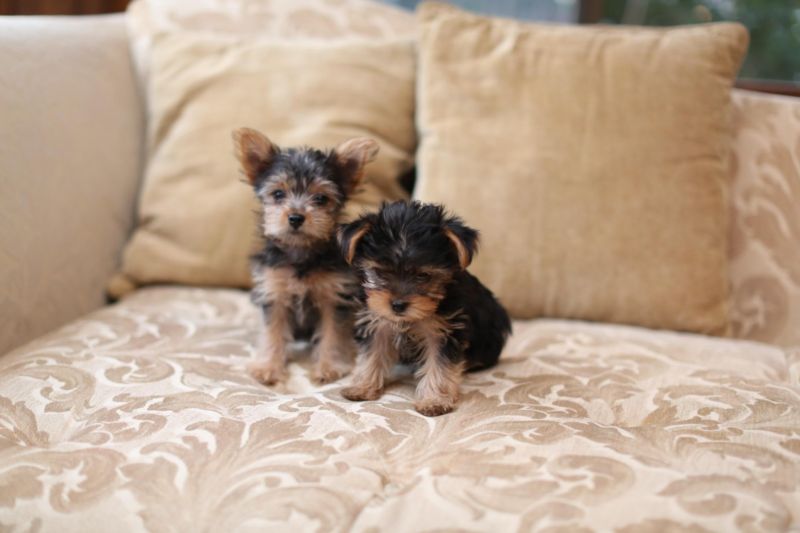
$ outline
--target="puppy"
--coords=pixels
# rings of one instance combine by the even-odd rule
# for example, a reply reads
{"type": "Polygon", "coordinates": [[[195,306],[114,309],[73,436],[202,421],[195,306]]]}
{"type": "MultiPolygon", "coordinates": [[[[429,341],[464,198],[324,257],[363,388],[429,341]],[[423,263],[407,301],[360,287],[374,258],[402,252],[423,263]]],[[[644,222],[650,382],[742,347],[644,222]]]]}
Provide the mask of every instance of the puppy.
{"type": "Polygon", "coordinates": [[[378,213],[365,215],[340,229],[339,240],[343,256],[358,272],[361,284],[360,299],[363,307],[358,316],[356,327],[360,348],[359,360],[350,386],[342,390],[343,397],[352,400],[372,400],[381,396],[387,374],[398,360],[415,364],[418,381],[415,408],[424,415],[435,416],[450,412],[457,405],[462,371],[487,368],[495,365],[511,329],[508,314],[487,288],[466,270],[476,251],[478,234],[455,216],[448,216],[442,206],[417,203],[397,202],[383,205],[378,213]]]}
{"type": "Polygon", "coordinates": [[[353,335],[353,315],[356,304],[357,281],[351,269],[342,259],[335,237],[343,206],[363,178],[365,165],[374,158],[378,150],[377,142],[367,138],[357,138],[344,142],[329,152],[310,148],[280,148],[258,131],[242,127],[233,134],[236,152],[243,171],[261,204],[260,217],[264,247],[251,258],[252,301],[262,309],[264,331],[260,335],[259,359],[251,368],[251,374],[263,384],[273,384],[286,378],[286,345],[291,339],[311,335],[316,363],[311,377],[318,383],[332,382],[346,373],[356,351],[353,335]]]}

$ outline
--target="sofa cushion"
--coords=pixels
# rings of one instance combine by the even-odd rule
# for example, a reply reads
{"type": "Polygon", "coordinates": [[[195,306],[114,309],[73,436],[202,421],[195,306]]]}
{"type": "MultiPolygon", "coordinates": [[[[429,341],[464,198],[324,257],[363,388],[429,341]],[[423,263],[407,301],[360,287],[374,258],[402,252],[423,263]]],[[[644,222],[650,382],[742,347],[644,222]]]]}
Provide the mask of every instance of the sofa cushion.
{"type": "Polygon", "coordinates": [[[586,319],[719,334],[727,331],[728,319],[727,237],[730,140],[730,88],[747,46],[747,33],[742,25],[727,23],[666,29],[540,25],[473,15],[445,5],[431,4],[420,8],[418,120],[422,138],[418,157],[419,179],[415,195],[421,200],[445,203],[483,233],[482,248],[473,271],[494,290],[517,318],[545,316],[586,319]]]}
{"type": "Polygon", "coordinates": [[[231,148],[230,130],[241,126],[260,127],[277,143],[330,146],[354,135],[372,135],[380,142],[382,150],[357,197],[346,211],[351,215],[375,207],[382,201],[408,197],[398,180],[411,169],[416,140],[413,123],[414,61],[412,43],[414,35],[413,16],[406,11],[369,0],[258,0],[179,2],[159,0],[136,0],[130,4],[127,15],[133,56],[149,107],[148,163],[139,211],[140,225],[124,255],[122,270],[108,285],[109,294],[118,297],[143,284],[164,282],[223,286],[249,286],[247,257],[254,241],[255,220],[249,213],[253,206],[249,194],[234,183],[238,175],[231,148]]]}
{"type": "MultiPolygon", "coordinates": [[[[414,55],[412,41],[286,44],[236,37],[168,33],[157,36],[153,42],[147,92],[149,160],[139,204],[139,224],[124,252],[122,273],[136,284],[161,283],[245,287],[250,285],[248,258],[258,245],[257,205],[251,188],[244,184],[233,153],[232,130],[244,126],[259,129],[281,146],[309,145],[326,149],[352,137],[368,136],[377,140],[381,149],[375,161],[368,166],[365,183],[346,207],[350,214],[377,207],[383,200],[407,197],[398,179],[412,167],[415,146],[414,113],[414,55]]],[[[119,294],[118,283],[111,284],[111,291],[119,294]]]]}
{"type": "Polygon", "coordinates": [[[760,344],[614,326],[551,320],[519,322],[498,367],[466,376],[461,406],[454,413],[430,420],[412,410],[413,383],[403,377],[378,401],[354,404],[340,398],[340,383],[315,388],[309,381],[309,362],[300,356],[290,367],[290,380],[280,388],[265,388],[250,378],[244,366],[252,356],[258,314],[242,291],[162,287],[140,290],[116,305],[93,314],[0,359],[0,434],[4,458],[0,467],[0,522],[17,530],[33,529],[83,532],[111,520],[120,531],[382,530],[413,531],[429,528],[509,531],[561,527],[567,530],[701,530],[782,530],[800,521],[800,359],[789,361],[780,349],[760,344]]]}
{"type": "Polygon", "coordinates": [[[413,15],[405,10],[373,0],[243,0],[207,0],[192,2],[165,0],[133,0],[128,6],[127,16],[133,54],[139,75],[145,80],[149,69],[152,41],[159,33],[186,32],[202,35],[230,35],[249,38],[267,38],[282,42],[335,42],[345,40],[373,41],[414,38],[416,33],[413,15]]]}

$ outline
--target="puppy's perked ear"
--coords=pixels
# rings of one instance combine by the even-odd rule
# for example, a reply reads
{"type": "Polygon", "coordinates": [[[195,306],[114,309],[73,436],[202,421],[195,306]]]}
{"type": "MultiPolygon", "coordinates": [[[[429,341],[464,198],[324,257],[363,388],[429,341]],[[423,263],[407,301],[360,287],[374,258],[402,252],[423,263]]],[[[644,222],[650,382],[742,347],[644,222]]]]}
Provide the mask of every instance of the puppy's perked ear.
{"type": "Polygon", "coordinates": [[[365,166],[375,158],[379,150],[379,145],[375,140],[365,137],[361,137],[351,139],[340,144],[334,149],[333,154],[337,166],[340,170],[342,178],[342,186],[348,195],[352,193],[362,180],[365,173],[365,166]]]}
{"type": "Polygon", "coordinates": [[[470,265],[477,250],[479,236],[477,231],[467,226],[457,217],[446,218],[443,224],[443,231],[446,237],[452,242],[457,254],[459,264],[462,270],[466,269],[470,265]]]}
{"type": "Polygon", "coordinates": [[[348,224],[341,226],[338,231],[337,236],[342,255],[347,263],[352,265],[355,258],[358,246],[361,240],[368,232],[371,228],[371,222],[367,217],[363,217],[348,224]]]}
{"type": "Polygon", "coordinates": [[[247,128],[241,128],[236,130],[232,134],[236,151],[236,155],[240,162],[243,171],[252,185],[255,185],[258,178],[270,165],[275,156],[279,150],[265,135],[253,129],[247,128]]]}

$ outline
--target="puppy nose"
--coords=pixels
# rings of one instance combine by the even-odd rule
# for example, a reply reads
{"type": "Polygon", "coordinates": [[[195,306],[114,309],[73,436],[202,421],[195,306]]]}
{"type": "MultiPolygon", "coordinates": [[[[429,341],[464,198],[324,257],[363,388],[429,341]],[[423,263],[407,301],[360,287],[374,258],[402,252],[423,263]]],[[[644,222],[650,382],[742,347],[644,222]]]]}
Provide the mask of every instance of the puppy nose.
{"type": "Polygon", "coordinates": [[[300,227],[303,223],[305,219],[304,215],[296,214],[292,214],[288,216],[288,221],[292,228],[296,229],[300,227]]]}
{"type": "Polygon", "coordinates": [[[391,308],[395,313],[400,314],[408,308],[408,302],[401,300],[393,300],[391,303],[391,308]]]}

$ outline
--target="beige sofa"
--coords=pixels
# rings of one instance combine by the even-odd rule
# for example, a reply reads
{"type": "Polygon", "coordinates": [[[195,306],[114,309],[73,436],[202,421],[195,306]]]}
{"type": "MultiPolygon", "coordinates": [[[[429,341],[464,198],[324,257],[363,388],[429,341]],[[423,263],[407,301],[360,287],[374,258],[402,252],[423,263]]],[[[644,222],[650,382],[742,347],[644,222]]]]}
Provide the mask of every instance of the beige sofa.
{"type": "Polygon", "coordinates": [[[800,526],[800,100],[736,91],[735,185],[732,199],[731,299],[735,339],[560,320],[518,322],[498,367],[466,377],[462,404],[455,413],[430,420],[412,410],[413,385],[401,376],[380,401],[357,404],[341,399],[338,383],[318,388],[309,382],[306,360],[290,365],[291,377],[282,388],[264,388],[248,376],[244,366],[253,355],[257,314],[243,291],[163,286],[140,289],[116,305],[104,306],[103,289],[131,229],[142,160],[143,114],[120,16],[78,19],[0,19],[0,352],[12,350],[0,359],[0,528],[4,531],[420,531],[424,530],[783,531],[800,526]]]}

